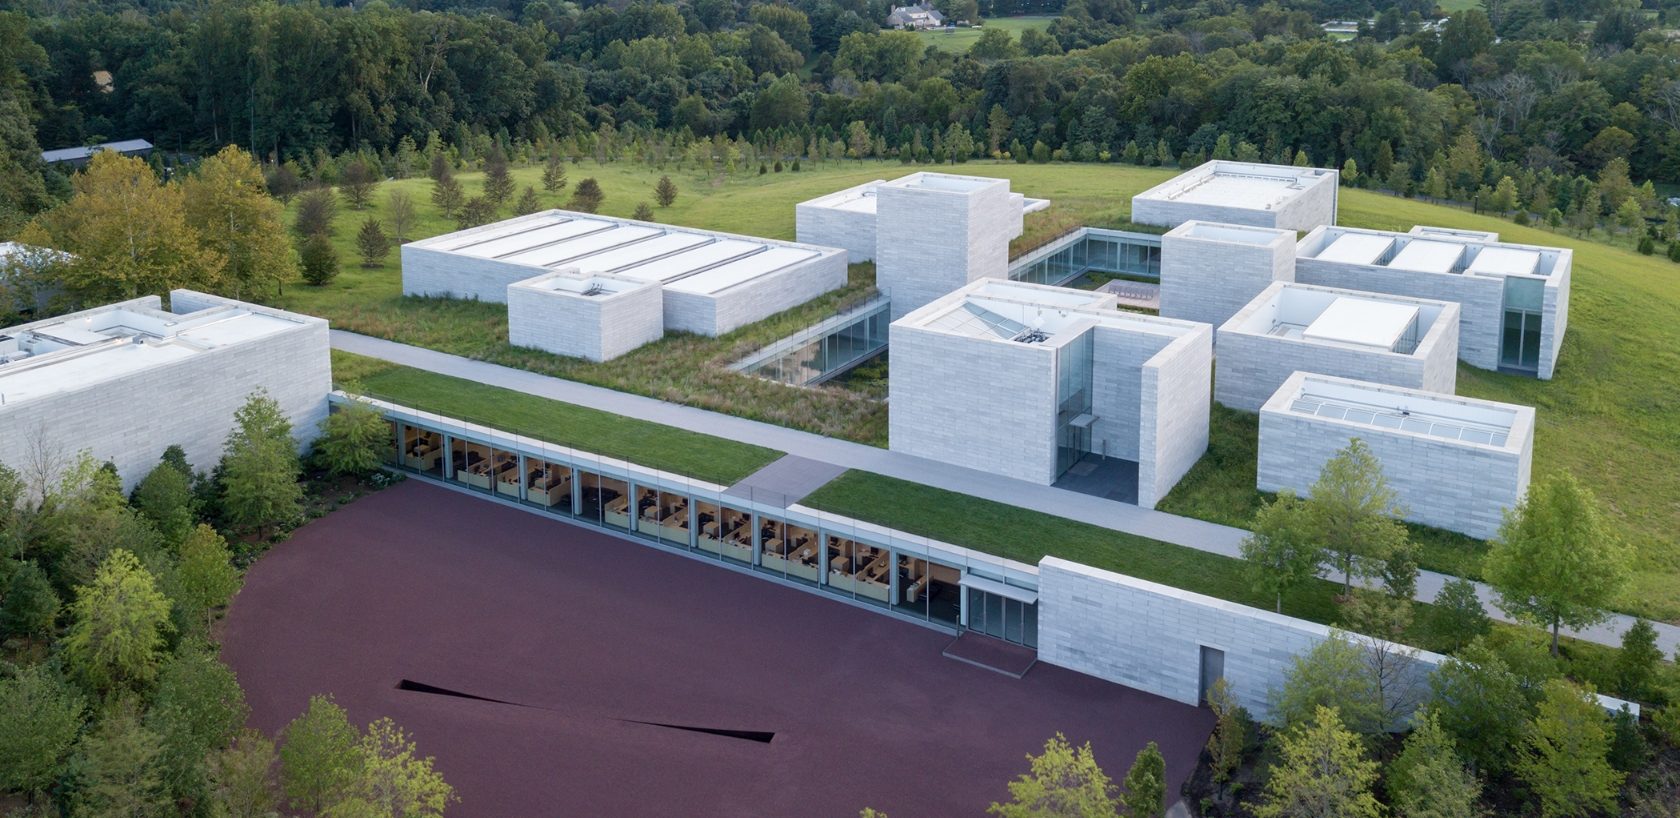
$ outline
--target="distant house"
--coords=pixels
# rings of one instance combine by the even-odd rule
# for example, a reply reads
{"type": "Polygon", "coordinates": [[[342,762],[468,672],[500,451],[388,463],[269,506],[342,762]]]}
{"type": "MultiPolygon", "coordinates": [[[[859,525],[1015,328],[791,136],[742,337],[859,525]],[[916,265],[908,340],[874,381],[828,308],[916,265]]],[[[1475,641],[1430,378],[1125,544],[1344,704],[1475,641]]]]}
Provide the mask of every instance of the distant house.
{"type": "Polygon", "coordinates": [[[943,14],[929,5],[924,3],[917,5],[893,7],[887,19],[888,28],[922,30],[945,26],[945,18],[943,14]]]}
{"type": "Polygon", "coordinates": [[[132,139],[105,143],[88,147],[65,148],[43,151],[41,155],[43,162],[50,164],[66,164],[78,168],[85,166],[95,153],[106,150],[114,151],[125,156],[148,158],[155,147],[149,141],[142,139],[132,139]]]}

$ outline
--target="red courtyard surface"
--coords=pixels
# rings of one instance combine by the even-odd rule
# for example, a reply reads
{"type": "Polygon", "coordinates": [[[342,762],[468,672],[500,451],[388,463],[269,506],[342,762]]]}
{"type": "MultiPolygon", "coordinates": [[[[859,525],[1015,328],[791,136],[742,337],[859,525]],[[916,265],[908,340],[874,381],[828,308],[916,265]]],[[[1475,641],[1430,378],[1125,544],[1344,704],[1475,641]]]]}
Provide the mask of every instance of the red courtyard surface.
{"type": "Polygon", "coordinates": [[[302,528],[254,565],[225,622],[224,655],[246,689],[254,726],[272,735],[303,710],[310,695],[329,692],[360,725],[387,715],[409,730],[461,797],[450,815],[507,818],[530,816],[852,816],[867,805],[900,817],[982,814],[1045,741],[1059,730],[1075,743],[1092,742],[1098,760],[1118,782],[1142,745],[1154,739],[1166,755],[1171,803],[1212,727],[1207,712],[1041,663],[1020,680],[940,656],[951,636],[818,595],[412,479],[356,502],[302,528]],[[774,733],[767,742],[658,725],[774,733]],[[493,701],[398,689],[404,679],[493,701]]]}

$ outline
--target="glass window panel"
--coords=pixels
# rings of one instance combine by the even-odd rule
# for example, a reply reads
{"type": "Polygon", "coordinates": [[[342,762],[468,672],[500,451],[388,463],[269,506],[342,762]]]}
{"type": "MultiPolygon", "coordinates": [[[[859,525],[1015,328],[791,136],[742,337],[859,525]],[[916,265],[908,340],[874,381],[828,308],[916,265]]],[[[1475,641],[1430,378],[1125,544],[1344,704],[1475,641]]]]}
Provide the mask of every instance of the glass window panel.
{"type": "Polygon", "coordinates": [[[722,554],[726,559],[745,564],[752,564],[754,542],[753,538],[754,530],[750,513],[725,506],[720,511],[721,519],[719,525],[718,534],[722,539],[722,554]]]}
{"type": "Polygon", "coordinates": [[[409,469],[438,477],[443,477],[444,437],[441,433],[404,424],[403,465],[409,469]]]}
{"type": "Polygon", "coordinates": [[[496,493],[513,500],[520,499],[522,477],[519,466],[519,457],[516,452],[492,448],[491,467],[492,483],[496,493]]]}
{"type": "Polygon", "coordinates": [[[760,519],[759,530],[759,554],[758,567],[762,570],[779,575],[786,575],[787,559],[790,550],[786,535],[786,525],[784,521],[766,517],[760,519]]]}
{"type": "Polygon", "coordinates": [[[499,465],[493,458],[491,446],[464,439],[451,437],[452,475],[453,479],[474,489],[486,492],[493,491],[494,471],[499,465]]]}
{"type": "Polygon", "coordinates": [[[1036,603],[1024,605],[1023,628],[1023,644],[1032,648],[1036,648],[1038,644],[1037,635],[1038,622],[1037,617],[1036,603]]]}
{"type": "Polygon", "coordinates": [[[1528,313],[1525,318],[1522,343],[1522,357],[1521,364],[1524,368],[1537,370],[1540,350],[1542,317],[1536,313],[1528,313]]]}
{"type": "Polygon", "coordinates": [[[1028,606],[1018,601],[1005,599],[1004,606],[1003,638],[1007,641],[1017,644],[1023,644],[1023,621],[1024,609],[1028,606]]]}
{"type": "Polygon", "coordinates": [[[635,527],[636,532],[650,538],[657,538],[658,534],[657,529],[661,516],[657,491],[648,487],[637,486],[634,491],[636,500],[634,504],[636,523],[635,527]]]}
{"type": "Polygon", "coordinates": [[[526,460],[525,474],[526,498],[527,502],[556,512],[568,514],[573,513],[573,472],[569,467],[529,456],[526,460]]]}
{"type": "Polygon", "coordinates": [[[928,615],[928,596],[929,592],[928,563],[924,560],[907,555],[899,555],[897,568],[898,574],[899,596],[892,607],[896,610],[925,620],[928,615]]]}
{"type": "Polygon", "coordinates": [[[822,555],[822,546],[816,531],[795,525],[787,525],[788,553],[787,577],[814,585],[818,583],[820,576],[820,562],[822,555]]]}
{"type": "Polygon", "coordinates": [[[595,476],[595,491],[599,506],[599,519],[604,526],[628,531],[631,516],[629,488],[625,481],[603,476],[595,476]]]}
{"type": "Polygon", "coordinates": [[[953,627],[958,626],[960,618],[961,592],[960,581],[961,573],[959,569],[930,561],[928,565],[928,598],[929,620],[953,627]]]}
{"type": "Polygon", "coordinates": [[[891,555],[887,549],[860,543],[857,547],[857,555],[852,566],[852,576],[856,599],[873,604],[887,605],[891,599],[892,565],[891,555]]]}
{"type": "Polygon", "coordinates": [[[1506,310],[1504,316],[1502,337],[1501,364],[1508,366],[1519,366],[1522,329],[1522,321],[1523,315],[1520,311],[1506,310]]]}
{"type": "Polygon", "coordinates": [[[661,542],[686,549],[690,543],[689,519],[690,511],[688,498],[684,495],[662,490],[659,494],[660,519],[658,525],[658,534],[661,542]]]}
{"type": "Polygon", "coordinates": [[[853,540],[831,535],[827,539],[827,569],[824,580],[824,589],[850,597],[855,591],[854,573],[857,568],[858,544],[853,540]]]}
{"type": "Polygon", "coordinates": [[[388,433],[383,461],[390,465],[401,466],[403,448],[398,422],[387,420],[388,433]]]}

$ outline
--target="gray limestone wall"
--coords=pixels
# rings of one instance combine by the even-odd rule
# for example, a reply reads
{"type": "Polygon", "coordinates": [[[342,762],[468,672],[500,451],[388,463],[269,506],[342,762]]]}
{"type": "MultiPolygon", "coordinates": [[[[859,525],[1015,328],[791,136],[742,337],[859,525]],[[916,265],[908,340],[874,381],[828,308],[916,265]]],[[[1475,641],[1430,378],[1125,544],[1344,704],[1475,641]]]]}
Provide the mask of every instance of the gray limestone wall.
{"type": "MultiPolygon", "coordinates": [[[[1233,327],[1249,315],[1248,311],[1240,313],[1218,331],[1218,353],[1216,357],[1215,400],[1228,407],[1256,413],[1296,370],[1450,394],[1455,393],[1459,304],[1448,302],[1435,302],[1440,311],[1413,353],[1406,354],[1240,331],[1233,327]]],[[[1265,307],[1256,302],[1255,310],[1265,307]]]]}
{"type": "Polygon", "coordinates": [[[1293,199],[1283,204],[1278,210],[1274,226],[1304,233],[1325,225],[1336,225],[1338,215],[1339,171],[1329,170],[1328,174],[1331,178],[1313,185],[1293,199]]]}
{"type": "MultiPolygon", "coordinates": [[[[331,369],[327,322],[311,318],[303,324],[257,341],[216,348],[120,377],[0,409],[0,462],[20,471],[31,466],[40,451],[61,464],[85,448],[96,460],[115,463],[127,491],[151,471],[168,445],[180,444],[195,469],[209,471],[217,464],[236,411],[257,388],[266,389],[290,421],[300,449],[314,439],[327,412],[327,395],[331,390],[331,369]]],[[[188,303],[204,303],[178,292],[171,297],[178,310],[188,303]]]]}
{"type": "Polygon", "coordinates": [[[1211,327],[1203,325],[1195,331],[1174,340],[1142,366],[1141,379],[1138,485],[1138,506],[1148,509],[1153,508],[1195,464],[1206,451],[1209,439],[1213,347],[1211,327]]]}
{"type": "Polygon", "coordinates": [[[1557,358],[1560,352],[1567,325],[1572,269],[1572,253],[1565,251],[1548,278],[1543,292],[1541,346],[1538,377],[1543,380],[1549,380],[1554,376],[1557,358]]]}
{"type": "MultiPolygon", "coordinates": [[[[1223,652],[1223,675],[1238,701],[1257,719],[1271,720],[1270,692],[1283,684],[1296,658],[1332,636],[1329,627],[1052,557],[1045,557],[1039,564],[1039,660],[1188,704],[1199,704],[1203,647],[1223,652]]],[[[1409,669],[1400,688],[1418,697],[1419,703],[1427,692],[1427,675],[1445,658],[1433,653],[1409,652],[1409,669]]],[[[1373,642],[1363,637],[1348,637],[1365,646],[1373,642]]]]}
{"type": "Polygon", "coordinates": [[[552,271],[545,268],[442,252],[411,244],[400,247],[403,295],[459,298],[501,303],[506,300],[508,285],[552,271]]]}
{"type": "Polygon", "coordinates": [[[1125,331],[1115,328],[1098,325],[1093,330],[1092,414],[1098,419],[1092,426],[1092,451],[1111,457],[1136,461],[1138,457],[1143,405],[1143,366],[1171,341],[1170,337],[1125,331]]]}
{"type": "Polygon", "coordinates": [[[711,336],[717,336],[802,304],[825,293],[844,287],[848,283],[847,253],[831,252],[812,260],[770,275],[762,276],[710,295],[714,305],[710,322],[703,328],[692,329],[681,325],[682,315],[672,328],[692,331],[711,336]]]}
{"type": "Polygon", "coordinates": [[[609,297],[580,297],[532,287],[510,286],[507,295],[509,340],[511,344],[599,362],[613,359],[645,344],[660,340],[664,331],[663,306],[660,287],[653,285],[641,287],[609,297]]]}
{"type": "Polygon", "coordinates": [[[1175,227],[1191,221],[1199,221],[1270,228],[1278,226],[1276,212],[1231,206],[1208,205],[1134,196],[1132,200],[1132,211],[1130,220],[1138,224],[1175,227]]]}
{"type": "Polygon", "coordinates": [[[1315,259],[1303,257],[1296,262],[1296,280],[1302,283],[1460,303],[1458,358],[1471,365],[1484,369],[1497,369],[1503,316],[1503,279],[1457,274],[1418,273],[1381,267],[1321,262],[1315,259]]]}
{"type": "Polygon", "coordinates": [[[796,206],[796,238],[798,242],[846,249],[849,264],[874,260],[877,250],[876,214],[872,212],[845,210],[801,204],[796,206]]]}
{"type": "Polygon", "coordinates": [[[876,274],[878,287],[891,296],[893,321],[979,278],[1008,278],[1008,239],[1020,232],[1022,209],[1010,200],[1007,181],[968,193],[884,185],[877,190],[877,235],[876,274]]]}
{"type": "Polygon", "coordinates": [[[1320,475],[1324,464],[1356,437],[1364,441],[1381,463],[1383,474],[1396,493],[1409,521],[1456,531],[1484,540],[1497,534],[1504,510],[1515,506],[1526,491],[1531,469],[1533,434],[1533,409],[1521,406],[1521,418],[1512,431],[1511,450],[1419,435],[1286,412],[1274,402],[1260,411],[1257,489],[1268,492],[1290,489],[1304,495],[1320,475]]]}
{"type": "Polygon", "coordinates": [[[995,342],[959,337],[894,324],[889,331],[893,359],[889,375],[889,449],[895,451],[1047,485],[1054,482],[1056,454],[1055,420],[1057,391],[1054,349],[1049,346],[995,342]]]}
{"type": "MultiPolygon", "coordinates": [[[[1160,290],[1160,315],[1219,326],[1241,310],[1262,291],[1275,282],[1295,281],[1295,243],[1292,234],[1283,231],[1272,236],[1273,241],[1261,244],[1218,238],[1221,225],[1185,224],[1162,236],[1160,290]]],[[[1256,231],[1223,229],[1237,235],[1256,235],[1256,231]]]]}

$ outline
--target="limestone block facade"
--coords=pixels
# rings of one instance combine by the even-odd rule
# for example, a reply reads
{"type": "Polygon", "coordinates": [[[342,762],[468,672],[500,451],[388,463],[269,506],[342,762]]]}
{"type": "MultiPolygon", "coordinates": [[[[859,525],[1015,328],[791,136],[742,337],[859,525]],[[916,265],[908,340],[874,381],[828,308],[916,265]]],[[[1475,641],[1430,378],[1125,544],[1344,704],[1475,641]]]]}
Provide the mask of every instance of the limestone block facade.
{"type": "Polygon", "coordinates": [[[1008,278],[1008,241],[1022,232],[1022,206],[1011,197],[1008,180],[938,174],[918,173],[876,186],[877,241],[876,272],[878,287],[892,298],[891,315],[895,320],[975,280],[1008,278]]]}
{"type": "Polygon", "coordinates": [[[1172,227],[1195,221],[1303,231],[1337,223],[1339,173],[1335,170],[1213,160],[1132,197],[1131,219],[1134,223],[1172,227]]]}
{"type": "Polygon", "coordinates": [[[1326,463],[1355,438],[1361,439],[1381,462],[1384,477],[1397,494],[1407,520],[1487,539],[1497,534],[1505,509],[1514,507],[1526,493],[1531,473],[1535,410],[1531,407],[1464,398],[1299,371],[1290,377],[1260,411],[1257,489],[1269,492],[1287,489],[1306,494],[1326,463]]]}
{"type": "Polygon", "coordinates": [[[1456,385],[1459,304],[1452,302],[1424,300],[1289,283],[1273,284],[1217,330],[1215,401],[1232,408],[1256,413],[1287,379],[1298,370],[1448,394],[1454,393],[1456,385]],[[1373,301],[1413,308],[1417,311],[1417,330],[1408,343],[1399,350],[1308,338],[1301,331],[1322,314],[1326,306],[1341,298],[1373,301]]]}
{"type": "Polygon", "coordinates": [[[562,271],[511,284],[507,291],[509,343],[598,362],[612,359],[664,337],[664,315],[662,290],[657,284],[603,276],[585,277],[562,271]]]}
{"type": "Polygon", "coordinates": [[[1160,314],[1165,317],[1204,322],[1218,327],[1273,283],[1295,280],[1295,233],[1291,230],[1189,221],[1162,236],[1160,287],[1160,314]]]}
{"type": "Polygon", "coordinates": [[[163,311],[159,297],[151,296],[0,330],[0,359],[11,359],[0,365],[0,462],[19,470],[43,455],[61,463],[85,448],[95,459],[115,463],[127,491],[152,470],[168,445],[181,445],[194,469],[209,471],[218,463],[236,412],[253,392],[263,390],[279,404],[301,449],[309,446],[327,412],[332,373],[326,320],[178,289],[170,294],[171,311],[163,311]]]}
{"type": "Polygon", "coordinates": [[[849,264],[874,260],[877,250],[875,189],[886,181],[878,179],[796,205],[796,238],[798,242],[846,249],[849,264]]]}

